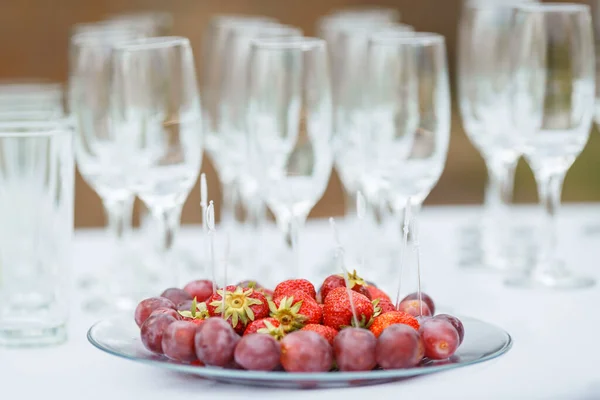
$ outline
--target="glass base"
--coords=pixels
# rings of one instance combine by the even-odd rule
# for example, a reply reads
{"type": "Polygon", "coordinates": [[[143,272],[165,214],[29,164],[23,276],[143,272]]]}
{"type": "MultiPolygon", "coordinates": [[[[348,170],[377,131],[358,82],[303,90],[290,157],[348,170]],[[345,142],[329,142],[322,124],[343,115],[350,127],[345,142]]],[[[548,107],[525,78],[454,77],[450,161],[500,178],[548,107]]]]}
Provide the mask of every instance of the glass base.
{"type": "Polygon", "coordinates": [[[547,289],[568,290],[588,288],[594,286],[596,282],[592,277],[582,276],[572,274],[563,270],[564,271],[537,273],[528,275],[509,278],[505,280],[505,285],[517,288],[538,289],[542,288],[547,289]]]}
{"type": "Polygon", "coordinates": [[[67,332],[66,323],[58,326],[47,328],[25,327],[0,327],[0,346],[11,347],[31,347],[57,345],[67,341],[67,332]]]}

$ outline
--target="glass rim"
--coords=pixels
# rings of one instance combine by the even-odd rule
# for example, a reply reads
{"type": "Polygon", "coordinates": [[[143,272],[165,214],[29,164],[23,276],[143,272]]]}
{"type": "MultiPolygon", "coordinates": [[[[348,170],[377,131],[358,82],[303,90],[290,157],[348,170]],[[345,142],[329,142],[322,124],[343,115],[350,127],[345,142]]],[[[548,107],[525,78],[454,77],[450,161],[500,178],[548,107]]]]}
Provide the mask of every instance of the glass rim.
{"type": "Polygon", "coordinates": [[[518,12],[537,13],[590,13],[590,6],[586,4],[572,3],[540,3],[533,2],[527,3],[519,4],[514,7],[518,12]]]}
{"type": "Polygon", "coordinates": [[[369,37],[375,34],[381,34],[406,33],[414,33],[414,27],[410,25],[402,23],[393,23],[383,26],[362,26],[358,29],[351,27],[348,29],[333,30],[341,37],[350,37],[365,36],[369,37]]]}
{"type": "Polygon", "coordinates": [[[209,24],[211,26],[215,26],[221,27],[226,26],[232,24],[257,24],[267,22],[277,22],[277,19],[270,17],[258,15],[234,14],[222,14],[211,17],[209,24]]]}
{"type": "Polygon", "coordinates": [[[264,34],[268,34],[271,32],[300,32],[299,36],[302,36],[302,32],[301,28],[292,25],[277,23],[279,22],[268,22],[264,25],[260,23],[256,24],[237,24],[232,26],[227,29],[234,34],[242,35],[249,31],[253,31],[250,33],[264,34]]]}
{"type": "Polygon", "coordinates": [[[505,0],[501,2],[497,2],[481,1],[477,2],[469,1],[464,5],[464,9],[479,9],[483,10],[504,9],[513,9],[517,8],[522,5],[533,4],[539,4],[532,0],[505,0]]]}
{"type": "Polygon", "coordinates": [[[263,50],[295,50],[308,51],[321,48],[324,49],[326,44],[325,40],[316,37],[296,36],[285,37],[257,38],[252,40],[251,44],[253,48],[257,48],[263,50]]]}
{"type": "Polygon", "coordinates": [[[376,44],[410,45],[422,46],[445,45],[445,37],[441,34],[430,32],[412,32],[408,31],[404,32],[388,32],[384,31],[372,34],[370,37],[370,42],[376,44]]]}
{"type": "Polygon", "coordinates": [[[72,35],[70,41],[71,45],[100,46],[104,46],[113,45],[117,42],[124,41],[128,41],[142,38],[139,33],[134,30],[106,30],[104,31],[100,30],[98,31],[82,32],[72,35]]]}
{"type": "Polygon", "coordinates": [[[66,135],[72,135],[73,131],[70,124],[71,120],[67,117],[63,117],[45,121],[29,121],[25,120],[17,121],[4,121],[0,120],[0,139],[7,138],[32,137],[50,137],[66,135]]]}
{"type": "Polygon", "coordinates": [[[160,36],[154,37],[139,38],[120,42],[115,44],[115,48],[120,51],[130,51],[151,50],[182,46],[190,47],[190,43],[188,38],[181,36],[160,36]]]}

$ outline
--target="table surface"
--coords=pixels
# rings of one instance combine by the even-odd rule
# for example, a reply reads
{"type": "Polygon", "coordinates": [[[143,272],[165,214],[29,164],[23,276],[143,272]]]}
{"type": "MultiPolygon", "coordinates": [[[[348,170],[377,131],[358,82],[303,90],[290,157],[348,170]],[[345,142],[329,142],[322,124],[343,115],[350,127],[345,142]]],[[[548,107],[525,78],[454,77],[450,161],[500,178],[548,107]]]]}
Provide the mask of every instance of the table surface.
{"type": "MultiPolygon", "coordinates": [[[[501,274],[476,271],[459,267],[459,230],[478,219],[479,207],[459,207],[426,207],[420,217],[423,274],[426,290],[434,295],[438,303],[450,309],[459,309],[461,314],[483,319],[506,329],[514,338],[514,346],[507,354],[490,362],[404,381],[368,387],[306,391],[249,388],[215,383],[118,358],[95,349],[86,339],[86,331],[98,317],[84,314],[78,307],[80,297],[74,298],[68,342],[57,347],[30,349],[0,349],[0,393],[24,399],[56,398],[69,399],[138,399],[151,400],[203,398],[245,399],[250,389],[260,399],[298,399],[310,396],[311,400],[338,398],[362,398],[367,397],[382,399],[600,399],[600,371],[596,365],[600,350],[597,339],[600,332],[600,285],[590,289],[569,292],[511,289],[503,286],[501,274]]],[[[598,265],[600,234],[585,234],[585,227],[600,226],[600,205],[566,205],[561,215],[562,239],[560,249],[569,266],[600,280],[598,265]]],[[[103,259],[107,242],[100,230],[77,230],[75,238],[75,272],[91,268],[103,259]]],[[[331,242],[326,221],[310,221],[302,237],[304,246],[312,246],[311,257],[325,257],[331,242]]],[[[181,232],[180,245],[191,249],[199,233],[198,227],[184,227],[181,232]]],[[[530,206],[515,209],[516,219],[534,224],[536,214],[530,206]]]]}

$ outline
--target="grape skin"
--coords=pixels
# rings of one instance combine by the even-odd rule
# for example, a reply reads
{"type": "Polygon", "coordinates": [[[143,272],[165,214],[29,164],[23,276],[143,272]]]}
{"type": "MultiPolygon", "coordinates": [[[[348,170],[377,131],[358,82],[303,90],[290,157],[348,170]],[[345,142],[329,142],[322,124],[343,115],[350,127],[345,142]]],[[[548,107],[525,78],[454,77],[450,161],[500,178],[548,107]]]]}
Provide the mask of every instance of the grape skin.
{"type": "Polygon", "coordinates": [[[221,318],[217,317],[213,317],[208,319],[198,327],[195,336],[195,348],[198,359],[207,365],[224,367],[233,361],[235,348],[241,337],[236,333],[228,322],[221,318]]]}
{"type": "MultiPolygon", "coordinates": [[[[425,293],[421,292],[421,298],[428,306],[432,315],[436,314],[435,313],[435,304],[433,300],[430,296],[425,293]]],[[[418,300],[419,298],[418,294],[417,292],[409,294],[401,301],[410,300],[418,300]]]]}
{"type": "Polygon", "coordinates": [[[212,281],[206,280],[197,280],[187,283],[183,289],[187,293],[193,298],[195,297],[198,302],[203,302],[207,300],[213,293],[213,285],[212,281]]]}
{"type": "Polygon", "coordinates": [[[183,362],[192,362],[198,359],[195,352],[194,340],[197,326],[193,323],[186,321],[177,321],[168,325],[165,330],[162,337],[162,349],[165,355],[171,359],[183,362]]]}
{"type": "Polygon", "coordinates": [[[419,333],[409,326],[404,324],[394,324],[386,328],[378,338],[375,352],[378,365],[385,369],[397,369],[410,368],[416,366],[422,359],[424,355],[424,347],[419,333]]]}
{"type": "Polygon", "coordinates": [[[451,323],[453,326],[457,331],[459,335],[459,345],[462,344],[464,337],[464,326],[460,320],[456,317],[452,316],[448,314],[440,314],[435,317],[435,318],[444,319],[451,323]]]}
{"type": "Polygon", "coordinates": [[[254,333],[242,337],[235,348],[234,357],[236,363],[246,370],[267,371],[272,371],[278,367],[280,363],[280,345],[273,337],[267,334],[259,333],[254,333]]]}
{"type": "Polygon", "coordinates": [[[192,296],[183,290],[178,288],[167,288],[161,295],[161,296],[170,300],[175,304],[179,304],[187,300],[192,300],[193,298],[192,296]]]}
{"type": "Polygon", "coordinates": [[[158,354],[163,354],[162,344],[162,340],[165,329],[172,323],[178,321],[173,316],[166,314],[158,314],[150,317],[142,324],[140,334],[142,342],[147,349],[158,354]]]}
{"type": "Polygon", "coordinates": [[[377,343],[377,339],[373,333],[366,329],[352,327],[343,329],[336,335],[333,346],[335,358],[339,371],[368,371],[373,369],[377,364],[375,353],[377,343]]]}
{"type": "Polygon", "coordinates": [[[425,347],[425,355],[429,358],[435,360],[442,360],[451,357],[457,349],[459,345],[459,335],[457,331],[454,327],[448,320],[439,318],[433,318],[428,320],[421,326],[420,331],[425,347]]]}
{"type": "Polygon", "coordinates": [[[282,365],[287,372],[326,372],[331,369],[333,362],[333,350],[325,338],[315,332],[309,331],[295,331],[285,336],[281,341],[281,356],[280,360],[282,365]]]}
{"type": "Polygon", "coordinates": [[[139,328],[154,311],[159,308],[167,308],[176,309],[175,304],[170,300],[163,297],[151,297],[153,298],[148,298],[141,301],[136,308],[135,313],[135,321],[139,328]]]}

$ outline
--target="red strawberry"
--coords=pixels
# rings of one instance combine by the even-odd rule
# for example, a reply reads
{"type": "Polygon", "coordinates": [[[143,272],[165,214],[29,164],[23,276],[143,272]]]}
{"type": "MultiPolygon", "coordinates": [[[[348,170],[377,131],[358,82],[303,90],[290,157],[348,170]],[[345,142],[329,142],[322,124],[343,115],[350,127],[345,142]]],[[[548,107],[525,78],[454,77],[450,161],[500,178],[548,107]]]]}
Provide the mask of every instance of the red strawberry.
{"type": "MultiPolygon", "coordinates": [[[[323,318],[323,324],[339,330],[345,327],[354,325],[351,305],[347,290],[344,286],[331,290],[325,299],[323,318]]],[[[352,292],[352,298],[357,316],[359,327],[368,327],[372,322],[374,311],[374,307],[367,297],[357,292],[352,292]]]]}
{"type": "Polygon", "coordinates": [[[293,279],[291,280],[287,280],[280,283],[276,286],[273,294],[273,298],[281,297],[282,296],[286,296],[298,291],[306,292],[314,301],[316,298],[316,292],[313,284],[305,279],[293,279]]]}
{"type": "Polygon", "coordinates": [[[324,337],[329,343],[329,344],[333,346],[333,342],[338,332],[337,330],[328,326],[317,324],[308,324],[300,330],[305,331],[312,331],[317,333],[324,337]]]}
{"type": "Polygon", "coordinates": [[[385,299],[390,302],[391,302],[391,298],[383,291],[375,286],[370,285],[366,287],[370,295],[371,300],[381,299],[385,299]]]}
{"type": "Polygon", "coordinates": [[[230,285],[226,287],[224,295],[224,290],[220,289],[207,300],[207,306],[210,316],[225,316],[228,321],[237,333],[242,334],[248,324],[255,320],[268,317],[269,313],[269,307],[268,302],[264,295],[252,289],[247,289],[230,285]],[[223,301],[223,294],[226,300],[223,301]]]}
{"type": "Polygon", "coordinates": [[[274,318],[269,317],[254,321],[248,325],[246,329],[243,334],[244,336],[255,333],[265,333],[269,334],[275,338],[275,339],[280,340],[285,334],[283,330],[280,326],[280,322],[274,318]]]}
{"type": "MultiPolygon", "coordinates": [[[[346,283],[343,275],[331,275],[325,279],[319,290],[320,298],[324,302],[326,298],[330,291],[336,288],[341,287],[345,287],[346,283]]],[[[352,271],[354,272],[348,274],[349,284],[353,291],[355,291],[365,296],[370,300],[371,296],[367,288],[367,284],[362,278],[357,275],[356,271],[352,271]]]]}
{"type": "Polygon", "coordinates": [[[375,316],[392,311],[395,311],[396,309],[394,305],[391,301],[384,298],[380,299],[376,299],[372,301],[375,307],[375,316]]]}
{"type": "Polygon", "coordinates": [[[369,328],[373,334],[377,337],[379,337],[383,331],[385,329],[389,326],[395,324],[405,324],[410,326],[418,331],[420,326],[416,318],[411,315],[401,311],[392,311],[380,315],[375,318],[372,324],[369,328]]]}
{"type": "Polygon", "coordinates": [[[322,317],[322,309],[313,298],[304,292],[294,292],[287,296],[276,297],[274,301],[269,303],[271,316],[279,320],[285,332],[288,332],[302,328],[305,324],[320,324],[322,317]]]}

